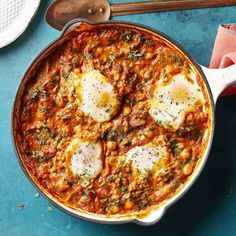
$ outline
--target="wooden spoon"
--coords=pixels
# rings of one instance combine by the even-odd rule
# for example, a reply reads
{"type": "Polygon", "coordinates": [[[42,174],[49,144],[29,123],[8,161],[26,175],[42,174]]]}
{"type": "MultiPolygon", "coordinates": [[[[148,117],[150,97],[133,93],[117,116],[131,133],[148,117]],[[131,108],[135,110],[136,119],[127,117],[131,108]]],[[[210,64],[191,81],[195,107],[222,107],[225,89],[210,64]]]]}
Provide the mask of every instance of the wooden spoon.
{"type": "Polygon", "coordinates": [[[95,22],[100,21],[104,21],[108,20],[112,16],[116,16],[123,15],[144,13],[169,11],[202,8],[216,7],[223,6],[229,6],[236,5],[236,0],[166,0],[152,1],[142,2],[120,3],[110,5],[107,0],[57,0],[52,4],[51,4],[47,10],[46,15],[46,20],[48,24],[58,30],[61,30],[64,26],[67,23],[71,20],[77,18],[83,18],[90,21],[95,22]]]}

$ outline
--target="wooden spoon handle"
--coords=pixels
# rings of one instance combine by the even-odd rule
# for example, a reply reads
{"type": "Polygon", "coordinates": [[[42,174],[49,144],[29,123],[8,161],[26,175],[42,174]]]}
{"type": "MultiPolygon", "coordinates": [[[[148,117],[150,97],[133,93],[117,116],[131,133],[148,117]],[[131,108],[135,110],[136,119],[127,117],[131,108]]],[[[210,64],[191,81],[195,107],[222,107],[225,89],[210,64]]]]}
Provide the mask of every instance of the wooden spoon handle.
{"type": "Polygon", "coordinates": [[[138,2],[124,3],[112,4],[111,7],[111,15],[114,16],[131,14],[135,14],[153,12],[160,12],[167,11],[184,10],[188,9],[207,8],[212,7],[229,6],[236,5],[236,0],[160,0],[158,1],[138,2]]]}

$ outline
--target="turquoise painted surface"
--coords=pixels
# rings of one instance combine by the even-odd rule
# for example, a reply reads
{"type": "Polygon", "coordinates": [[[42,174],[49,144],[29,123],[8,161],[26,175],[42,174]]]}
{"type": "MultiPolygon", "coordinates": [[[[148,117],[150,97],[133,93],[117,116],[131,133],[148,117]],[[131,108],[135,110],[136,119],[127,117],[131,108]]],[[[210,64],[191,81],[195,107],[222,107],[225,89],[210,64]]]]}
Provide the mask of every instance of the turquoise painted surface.
{"type": "MultiPolygon", "coordinates": [[[[40,196],[39,198],[34,198],[36,191],[25,177],[16,160],[11,141],[10,132],[10,115],[13,101],[17,86],[26,67],[38,51],[60,34],[45,23],[43,16],[50,1],[44,0],[41,4],[39,11],[30,26],[22,36],[10,45],[0,50],[0,148],[1,152],[0,159],[0,236],[14,236],[69,235],[124,236],[137,235],[193,235],[197,236],[202,235],[236,235],[236,101],[236,96],[220,98],[217,105],[216,114],[216,132],[210,157],[204,170],[194,187],[177,203],[169,209],[164,217],[158,224],[148,227],[143,227],[133,224],[115,226],[109,225],[101,225],[82,221],[69,216],[52,206],[40,196]],[[19,209],[18,203],[25,203],[24,209],[19,209]],[[48,211],[48,206],[52,207],[53,211],[48,211]]],[[[225,8],[218,8],[166,13],[118,17],[113,19],[127,20],[144,24],[162,31],[175,39],[186,48],[199,63],[208,65],[218,24],[222,23],[235,22],[236,7],[229,7],[225,8]]]]}

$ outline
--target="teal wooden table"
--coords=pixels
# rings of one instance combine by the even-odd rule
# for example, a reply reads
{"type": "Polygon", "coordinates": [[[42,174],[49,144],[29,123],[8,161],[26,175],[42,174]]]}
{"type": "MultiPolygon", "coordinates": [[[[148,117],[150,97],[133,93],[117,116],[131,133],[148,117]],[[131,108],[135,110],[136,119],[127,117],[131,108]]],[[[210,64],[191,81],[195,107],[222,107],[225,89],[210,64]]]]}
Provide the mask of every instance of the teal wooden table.
{"type": "MultiPolygon", "coordinates": [[[[216,130],[212,150],[206,166],[198,181],[186,195],[170,209],[159,223],[153,226],[143,227],[134,224],[118,225],[101,225],[78,220],[62,212],[49,204],[42,196],[38,196],[36,191],[26,178],[19,166],[12,147],[10,131],[10,119],[13,100],[21,77],[26,67],[38,51],[60,34],[46,24],[43,16],[50,1],[42,0],[38,13],[25,33],[12,44],[0,50],[0,176],[0,236],[20,236],[83,235],[109,236],[118,235],[126,236],[157,235],[220,235],[224,236],[231,235],[236,235],[236,96],[225,97],[218,100],[216,112],[216,130]]],[[[218,24],[236,22],[236,7],[228,7],[165,13],[118,17],[113,19],[126,20],[141,23],[162,31],[172,37],[185,47],[198,62],[204,65],[208,65],[218,24]]]]}

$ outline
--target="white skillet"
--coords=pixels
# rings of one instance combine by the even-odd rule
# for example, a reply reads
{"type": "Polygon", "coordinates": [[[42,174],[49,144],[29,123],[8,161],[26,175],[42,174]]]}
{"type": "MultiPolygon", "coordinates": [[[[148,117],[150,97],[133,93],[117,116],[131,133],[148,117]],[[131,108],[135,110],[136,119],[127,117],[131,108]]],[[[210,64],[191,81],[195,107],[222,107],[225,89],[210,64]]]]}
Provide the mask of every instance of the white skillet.
{"type": "Polygon", "coordinates": [[[214,110],[217,99],[222,91],[231,84],[236,81],[236,64],[225,69],[209,69],[200,65],[194,61],[191,57],[179,44],[169,37],[162,33],[156,30],[148,28],[145,26],[128,22],[112,21],[93,23],[89,23],[79,18],[68,23],[64,28],[60,37],[40,52],[35,58],[29,66],[26,71],[19,86],[15,99],[12,116],[12,138],[16,151],[19,163],[26,175],[38,190],[44,196],[53,204],[69,214],[78,218],[100,223],[119,224],[123,223],[134,222],[143,225],[150,225],[159,221],[167,209],[187,192],[200,174],[206,162],[211,147],[214,130],[214,125],[215,121],[214,116],[214,110]],[[21,99],[23,95],[27,81],[30,80],[32,75],[43,60],[56,48],[56,50],[69,38],[72,31],[77,27],[79,28],[84,26],[89,25],[93,27],[108,25],[113,25],[131,28],[148,32],[162,38],[184,54],[186,55],[200,73],[207,87],[211,102],[212,114],[212,127],[210,131],[210,135],[206,151],[188,182],[185,185],[180,191],[157,208],[152,209],[148,215],[141,219],[130,216],[125,216],[117,217],[113,216],[107,217],[102,215],[98,215],[72,209],[60,202],[52,195],[43,188],[33,174],[29,170],[25,161],[25,155],[20,144],[20,139],[19,135],[20,129],[19,117],[20,113],[21,99]]]}

